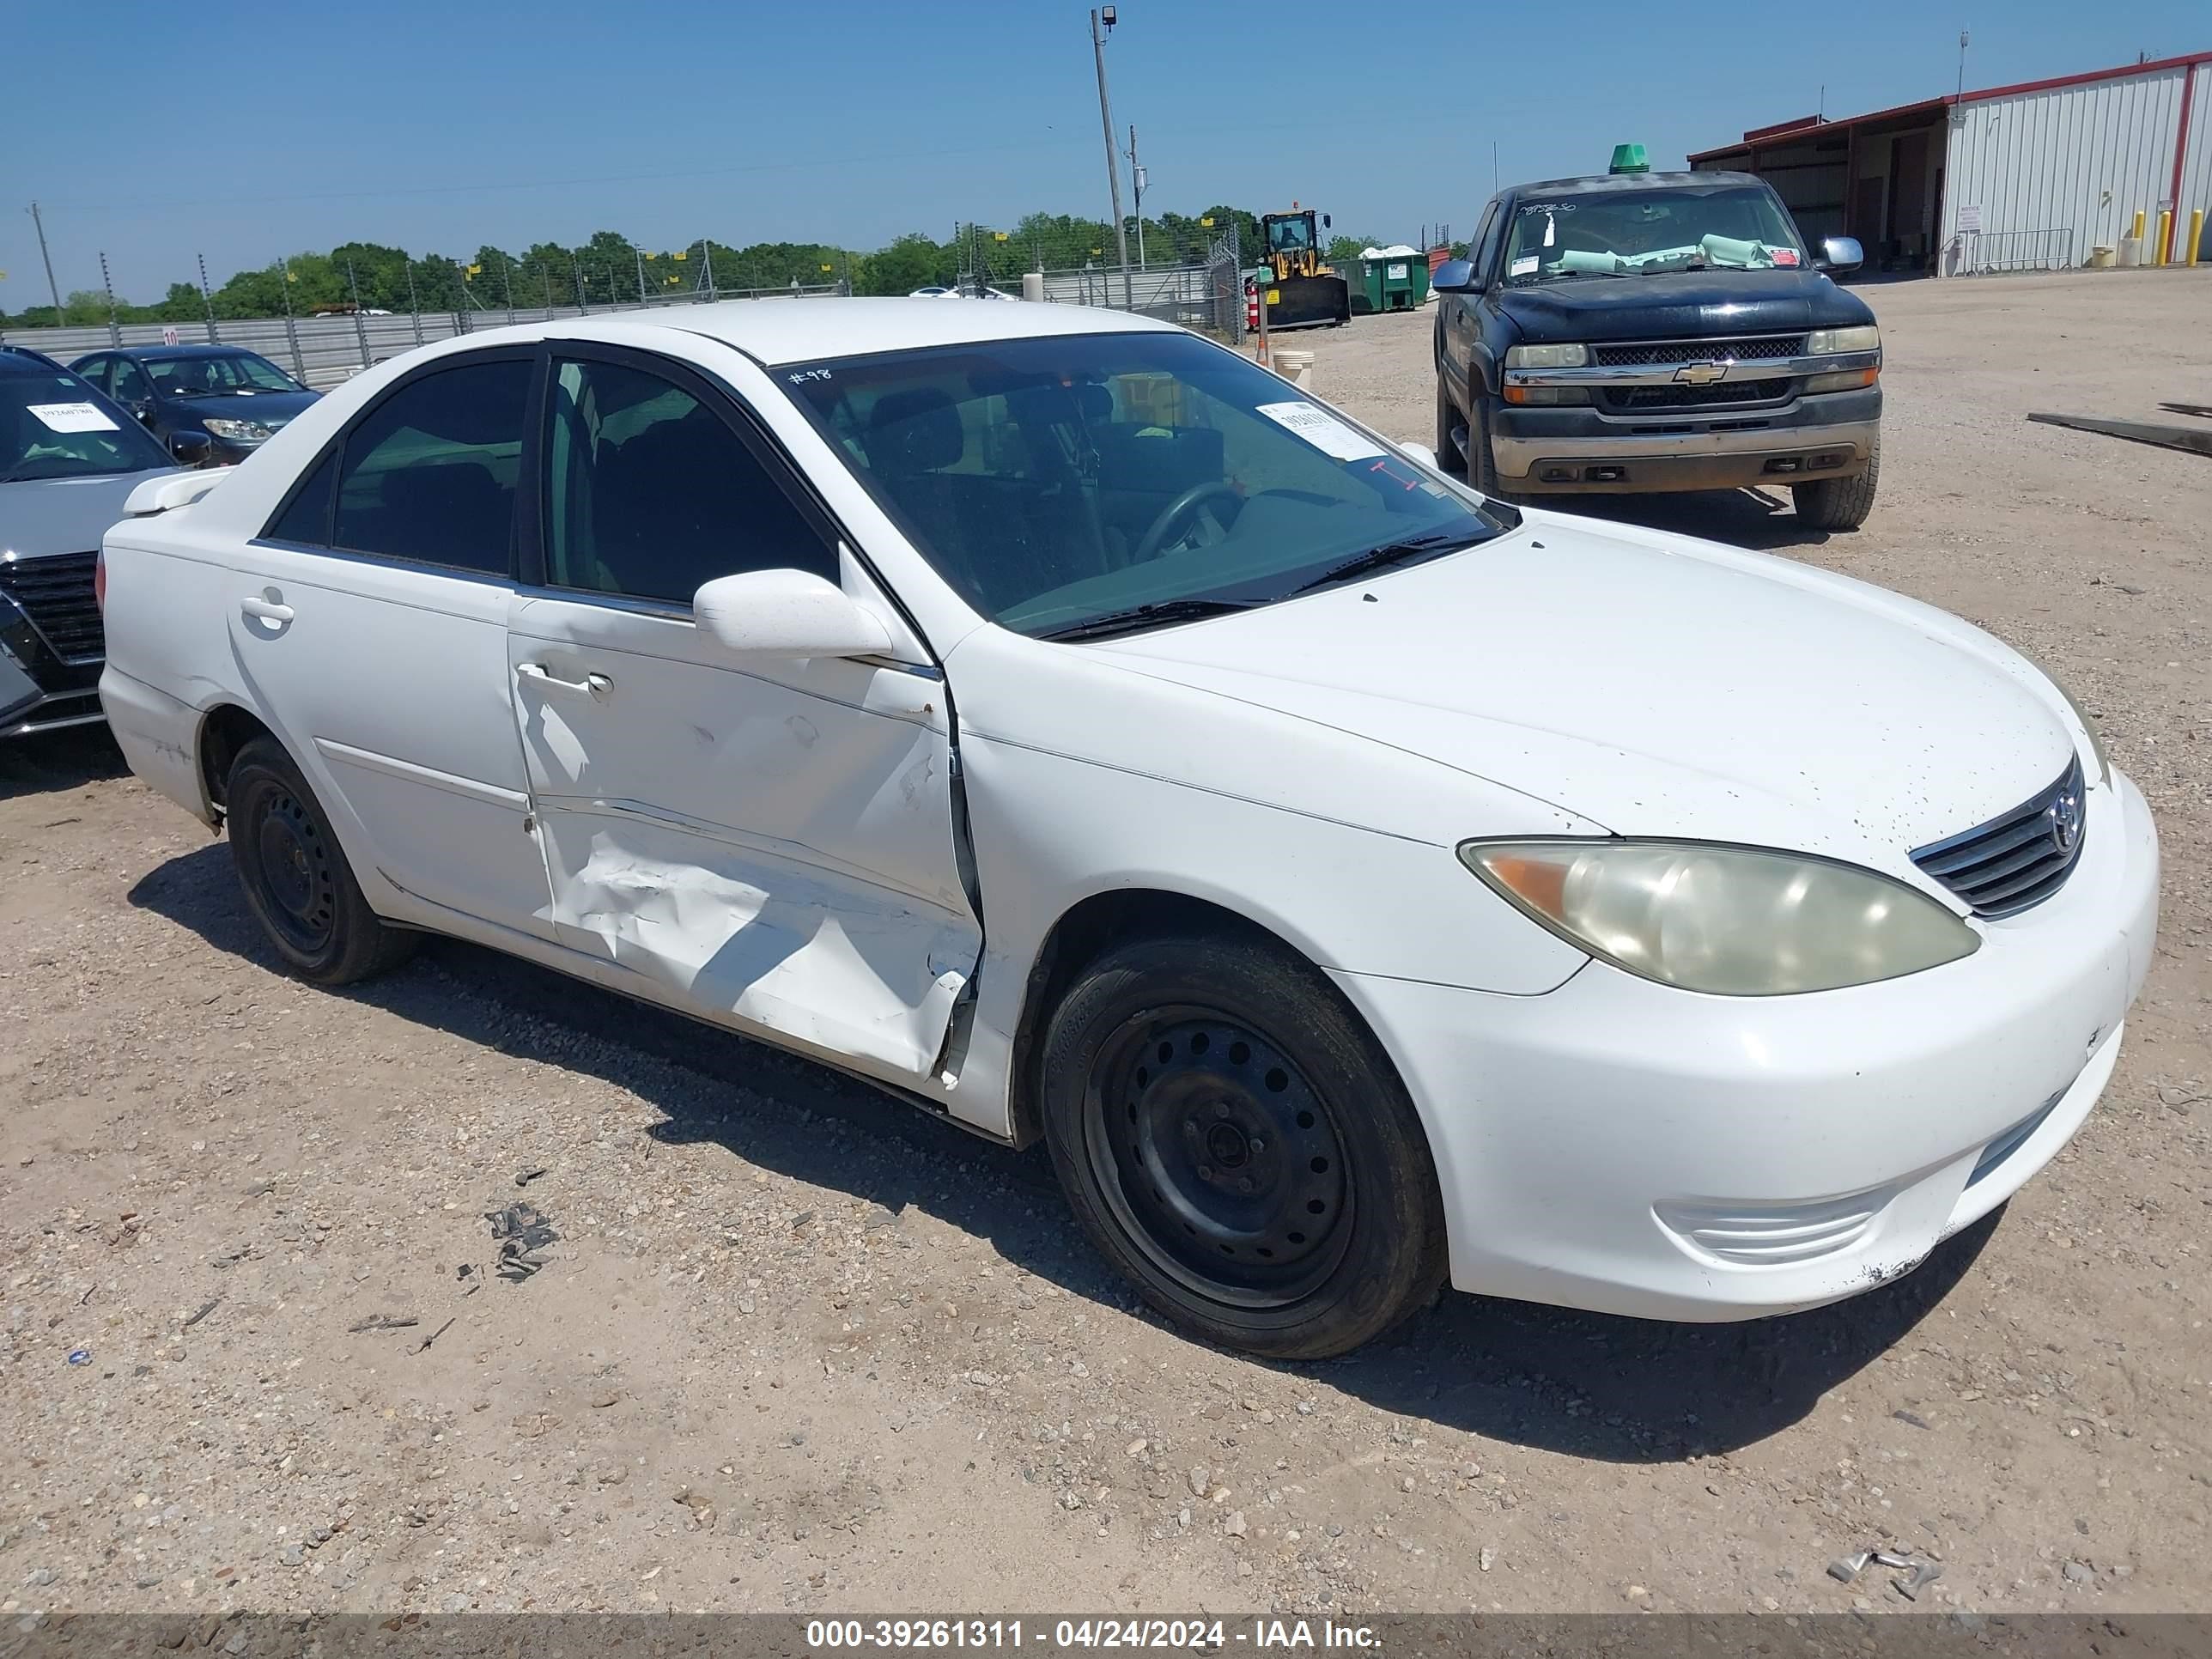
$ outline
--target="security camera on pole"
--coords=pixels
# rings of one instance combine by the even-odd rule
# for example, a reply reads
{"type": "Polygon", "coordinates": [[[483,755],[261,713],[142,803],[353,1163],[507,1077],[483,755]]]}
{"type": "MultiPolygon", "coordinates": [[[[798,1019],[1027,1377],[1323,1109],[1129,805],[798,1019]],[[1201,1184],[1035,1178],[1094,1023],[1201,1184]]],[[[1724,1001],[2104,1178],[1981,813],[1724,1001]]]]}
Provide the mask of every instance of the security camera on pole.
{"type": "Polygon", "coordinates": [[[1093,45],[1118,259],[1124,276],[1124,307],[1133,309],[1126,228],[1122,217],[1116,150],[1103,52],[1106,31],[1109,33],[1118,21],[1115,6],[1107,5],[1090,12],[1093,45]]]}

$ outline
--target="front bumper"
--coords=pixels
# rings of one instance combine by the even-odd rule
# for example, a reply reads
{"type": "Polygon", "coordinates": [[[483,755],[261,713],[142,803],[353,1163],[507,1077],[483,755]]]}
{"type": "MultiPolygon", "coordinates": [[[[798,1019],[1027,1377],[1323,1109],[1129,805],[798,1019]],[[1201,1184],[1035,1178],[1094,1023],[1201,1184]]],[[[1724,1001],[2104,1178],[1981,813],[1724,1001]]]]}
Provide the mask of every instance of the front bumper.
{"type": "Polygon", "coordinates": [[[1652,416],[1621,416],[1589,406],[1497,406],[1491,447],[1498,476],[1515,494],[1665,491],[1780,485],[1856,476],[1868,468],[1878,429],[1881,393],[1877,387],[1797,397],[1780,407],[1678,411],[1652,416]]]}
{"type": "Polygon", "coordinates": [[[2081,860],[2057,895],[2019,916],[1975,924],[1985,942],[1970,958],[1893,981],[1810,995],[1740,1000],[1682,993],[1593,962],[1555,992],[1522,998],[1341,973],[1334,975],[1391,1052],[1425,1122],[1443,1194],[1453,1284],[1466,1291],[1636,1316],[1702,1321],[1742,1319],[1838,1301],[1911,1270],[1942,1240],[2002,1203],[2051,1158],[2078,1128],[2112,1074],[2124,1016],[2148,969],[2154,933],[2158,862],[2155,833],[2140,792],[2119,775],[2093,791],[2081,860]]]}
{"type": "Polygon", "coordinates": [[[100,662],[70,662],[58,657],[17,606],[0,595],[0,741],[61,728],[99,722],[103,717],[96,694],[100,662]]]}

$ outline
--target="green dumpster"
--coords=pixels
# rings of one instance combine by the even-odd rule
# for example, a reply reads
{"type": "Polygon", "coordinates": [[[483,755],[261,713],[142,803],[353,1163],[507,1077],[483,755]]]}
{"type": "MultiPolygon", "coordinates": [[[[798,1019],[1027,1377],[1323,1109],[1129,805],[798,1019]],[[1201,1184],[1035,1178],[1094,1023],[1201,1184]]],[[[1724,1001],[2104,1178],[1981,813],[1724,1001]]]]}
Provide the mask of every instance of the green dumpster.
{"type": "Polygon", "coordinates": [[[1428,292],[1429,271],[1426,258],[1411,247],[1401,246],[1369,251],[1362,258],[1363,287],[1369,309],[1377,312],[1417,309],[1425,302],[1428,292]]]}

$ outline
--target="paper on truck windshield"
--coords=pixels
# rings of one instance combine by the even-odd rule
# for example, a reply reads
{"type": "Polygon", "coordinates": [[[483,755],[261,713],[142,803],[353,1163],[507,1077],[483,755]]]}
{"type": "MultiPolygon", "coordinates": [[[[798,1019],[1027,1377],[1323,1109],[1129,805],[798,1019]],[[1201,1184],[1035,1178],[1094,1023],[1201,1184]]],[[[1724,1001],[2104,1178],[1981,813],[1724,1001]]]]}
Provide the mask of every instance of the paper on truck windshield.
{"type": "Polygon", "coordinates": [[[1347,461],[1382,457],[1386,453],[1379,445],[1318,406],[1301,400],[1257,405],[1257,411],[1329,455],[1347,461]]]}
{"type": "Polygon", "coordinates": [[[52,431],[64,433],[118,429],[117,423],[91,402],[80,402],[26,405],[28,412],[52,431]]]}

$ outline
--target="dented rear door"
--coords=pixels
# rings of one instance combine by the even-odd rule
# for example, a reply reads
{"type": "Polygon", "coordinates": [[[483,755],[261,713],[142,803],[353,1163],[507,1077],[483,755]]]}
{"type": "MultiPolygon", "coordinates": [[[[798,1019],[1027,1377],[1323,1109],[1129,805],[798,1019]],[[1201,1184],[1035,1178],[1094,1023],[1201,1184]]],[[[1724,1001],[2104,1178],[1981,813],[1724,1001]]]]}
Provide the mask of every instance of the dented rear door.
{"type": "Polygon", "coordinates": [[[708,576],[793,562],[838,571],[839,549],[765,487],[798,495],[759,450],[722,447],[702,408],[743,436],[737,414],[674,365],[653,364],[670,390],[655,393],[625,356],[603,352],[600,362],[554,362],[541,584],[518,592],[509,618],[509,666],[556,939],[651,981],[641,988],[703,1016],[903,1077],[927,1076],[977,960],[981,931],[963,888],[955,838],[951,732],[941,678],[929,664],[830,659],[734,663],[692,623],[687,595],[708,576]]]}

